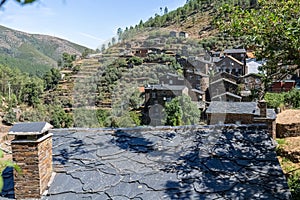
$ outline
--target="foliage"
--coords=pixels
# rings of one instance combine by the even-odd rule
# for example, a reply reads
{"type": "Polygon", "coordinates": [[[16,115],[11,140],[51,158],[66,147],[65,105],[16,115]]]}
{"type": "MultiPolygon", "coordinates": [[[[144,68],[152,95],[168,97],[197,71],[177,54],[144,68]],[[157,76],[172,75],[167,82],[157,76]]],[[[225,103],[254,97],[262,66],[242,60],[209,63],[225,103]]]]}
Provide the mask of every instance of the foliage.
{"type": "Polygon", "coordinates": [[[45,82],[45,88],[46,90],[55,89],[57,85],[61,79],[61,75],[59,70],[54,68],[51,69],[51,70],[44,74],[43,78],[45,82]]]}
{"type": "Polygon", "coordinates": [[[267,92],[264,97],[265,101],[266,99],[267,105],[270,108],[276,108],[280,107],[280,105],[284,104],[284,94],[282,93],[273,93],[267,92]]]}
{"type": "Polygon", "coordinates": [[[73,65],[73,63],[76,59],[76,55],[71,55],[65,52],[65,53],[62,54],[62,64],[63,68],[72,69],[73,65]]]}
{"type": "Polygon", "coordinates": [[[288,178],[287,182],[288,180],[288,185],[290,190],[292,194],[292,198],[295,199],[299,199],[300,197],[300,172],[296,171],[294,173],[290,174],[289,174],[288,178]]]}
{"type": "Polygon", "coordinates": [[[23,91],[24,92],[22,101],[26,103],[30,106],[37,106],[37,104],[41,103],[41,99],[40,98],[43,93],[44,89],[44,84],[42,80],[38,78],[33,78],[28,82],[26,83],[24,88],[23,91]]]}
{"type": "Polygon", "coordinates": [[[64,128],[71,127],[73,124],[73,118],[70,114],[65,112],[63,108],[61,106],[55,105],[57,106],[52,106],[54,107],[50,110],[51,118],[50,123],[56,128],[64,128]]]}
{"type": "Polygon", "coordinates": [[[126,110],[125,110],[121,112],[119,116],[113,116],[112,121],[112,127],[133,127],[139,125],[140,125],[140,118],[139,120],[140,115],[132,111],[131,112],[126,110]]]}
{"type": "Polygon", "coordinates": [[[142,59],[138,57],[135,56],[133,57],[127,60],[129,61],[126,61],[130,64],[132,64],[138,66],[136,65],[141,65],[143,63],[143,59],[142,59]]]}
{"type": "Polygon", "coordinates": [[[182,109],[180,105],[179,98],[174,98],[171,102],[166,104],[165,109],[166,116],[166,120],[165,124],[168,125],[174,126],[178,126],[183,124],[182,119],[182,109]]]}
{"type": "Polygon", "coordinates": [[[9,124],[11,125],[15,123],[17,121],[16,114],[11,107],[6,114],[5,114],[3,118],[3,122],[7,123],[5,124],[9,124]]]}
{"type": "MultiPolygon", "coordinates": [[[[74,126],[77,127],[84,127],[95,128],[99,127],[99,116],[96,115],[98,114],[96,110],[92,109],[79,108],[75,110],[74,111],[74,126]]],[[[103,119],[104,117],[106,121],[105,115],[108,113],[101,113],[104,114],[103,119]]],[[[104,122],[101,123],[105,123],[105,121],[104,122]]]]}
{"type": "Polygon", "coordinates": [[[142,104],[144,99],[141,96],[141,92],[140,94],[139,90],[135,90],[131,95],[129,99],[129,106],[133,109],[139,109],[142,104]]]}
{"type": "Polygon", "coordinates": [[[20,117],[19,121],[29,121],[33,122],[40,121],[45,121],[50,122],[52,117],[49,113],[51,112],[51,106],[46,105],[42,104],[39,105],[38,105],[33,109],[29,109],[22,112],[20,117]]]}
{"type": "Polygon", "coordinates": [[[173,126],[184,125],[198,124],[200,117],[200,111],[197,107],[197,105],[192,102],[190,97],[186,95],[182,95],[184,96],[179,96],[171,100],[171,102],[166,103],[165,109],[166,117],[165,124],[173,126]]]}
{"type": "Polygon", "coordinates": [[[256,6],[254,7],[230,6],[229,4],[225,4],[220,10],[217,22],[216,23],[221,30],[235,36],[246,36],[249,45],[255,46],[255,54],[258,59],[266,59],[266,64],[262,68],[262,72],[265,72],[264,82],[267,87],[272,80],[279,80],[283,78],[288,74],[293,74],[294,70],[299,69],[300,59],[299,61],[300,39],[300,5],[298,0],[260,0],[256,6]],[[224,23],[224,17],[227,22],[228,23],[224,23]]]}
{"type": "Polygon", "coordinates": [[[300,108],[300,91],[294,88],[290,91],[286,93],[284,93],[284,100],[285,104],[293,107],[294,108],[300,108]]]}
{"type": "Polygon", "coordinates": [[[271,93],[267,92],[264,97],[267,103],[268,107],[273,108],[277,108],[282,106],[286,106],[294,108],[300,108],[300,91],[296,89],[293,89],[288,92],[278,93],[271,93]]]}
{"type": "Polygon", "coordinates": [[[134,122],[135,126],[140,126],[141,124],[141,118],[142,114],[136,111],[130,111],[129,114],[132,121],[134,122]]]}
{"type": "Polygon", "coordinates": [[[100,109],[99,108],[96,112],[97,119],[100,127],[110,127],[111,125],[111,118],[110,120],[111,112],[108,110],[100,109]]]}

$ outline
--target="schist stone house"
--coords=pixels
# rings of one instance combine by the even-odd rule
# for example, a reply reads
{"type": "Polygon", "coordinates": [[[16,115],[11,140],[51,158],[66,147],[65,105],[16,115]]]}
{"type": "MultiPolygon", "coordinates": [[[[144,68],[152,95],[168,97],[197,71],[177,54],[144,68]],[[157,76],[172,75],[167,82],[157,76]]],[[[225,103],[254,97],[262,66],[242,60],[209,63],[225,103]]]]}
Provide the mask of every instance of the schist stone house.
{"type": "Polygon", "coordinates": [[[166,102],[169,102],[174,98],[178,96],[182,96],[183,94],[188,95],[189,95],[189,91],[187,87],[184,85],[176,85],[161,84],[157,85],[146,85],[145,88],[145,96],[144,111],[143,120],[145,124],[148,124],[156,126],[161,125],[163,117],[162,112],[166,102]]]}
{"type": "Polygon", "coordinates": [[[210,97],[209,100],[214,101],[229,101],[238,102],[242,100],[242,97],[238,95],[238,82],[239,78],[237,76],[230,74],[226,72],[222,72],[215,75],[215,76],[210,79],[209,89],[209,93],[210,97]]]}
{"type": "Polygon", "coordinates": [[[214,124],[248,124],[263,123],[267,124],[269,132],[275,139],[276,135],[276,114],[274,109],[267,109],[267,104],[264,100],[257,102],[232,102],[212,101],[206,111],[207,117],[207,124],[211,125],[214,124]]]}
{"type": "Polygon", "coordinates": [[[59,129],[49,131],[54,134],[47,133],[48,124],[44,123],[16,124],[11,131],[16,137],[13,143],[13,159],[23,170],[22,174],[15,174],[14,187],[9,189],[5,186],[3,195],[8,193],[13,194],[18,199],[27,199],[25,198],[48,200],[73,199],[120,199],[124,200],[135,199],[162,199],[166,200],[183,199],[278,199],[287,200],[292,198],[284,175],[276,156],[275,147],[264,125],[247,125],[197,126],[174,127],[117,129],[59,129]],[[46,155],[41,159],[40,154],[46,155]],[[46,169],[39,166],[48,166],[46,169]]]}
{"type": "Polygon", "coordinates": [[[241,62],[245,63],[246,62],[247,52],[245,49],[225,49],[223,53],[226,56],[231,56],[240,61],[241,62]]]}
{"type": "Polygon", "coordinates": [[[225,72],[236,75],[236,76],[240,76],[244,75],[248,73],[247,66],[242,62],[231,56],[224,56],[226,57],[216,63],[216,67],[215,67],[217,72],[225,72]]]}

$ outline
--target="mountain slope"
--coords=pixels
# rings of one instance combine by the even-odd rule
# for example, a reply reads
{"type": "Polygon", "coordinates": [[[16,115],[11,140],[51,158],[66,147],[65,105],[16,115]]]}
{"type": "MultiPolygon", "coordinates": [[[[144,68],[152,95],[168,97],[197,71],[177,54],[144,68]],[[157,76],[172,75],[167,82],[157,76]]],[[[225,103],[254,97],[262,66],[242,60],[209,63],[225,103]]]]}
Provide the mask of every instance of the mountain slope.
{"type": "Polygon", "coordinates": [[[42,73],[48,70],[48,69],[57,65],[57,61],[61,58],[62,53],[67,52],[65,53],[80,55],[87,48],[62,39],[46,35],[32,34],[26,33],[19,31],[13,30],[0,25],[0,64],[9,65],[7,66],[19,68],[22,71],[27,73],[34,74],[42,73]]]}

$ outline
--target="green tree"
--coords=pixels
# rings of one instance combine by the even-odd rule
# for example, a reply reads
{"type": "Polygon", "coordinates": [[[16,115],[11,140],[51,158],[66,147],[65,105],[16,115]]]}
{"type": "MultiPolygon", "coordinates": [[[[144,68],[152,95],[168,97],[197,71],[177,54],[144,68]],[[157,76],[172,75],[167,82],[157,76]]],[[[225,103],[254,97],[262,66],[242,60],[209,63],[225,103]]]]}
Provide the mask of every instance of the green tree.
{"type": "Polygon", "coordinates": [[[27,103],[29,106],[33,106],[34,107],[41,102],[41,95],[43,94],[44,88],[44,83],[41,79],[37,78],[31,78],[31,80],[25,84],[25,86],[23,89],[23,102],[27,103]]]}
{"type": "Polygon", "coordinates": [[[108,110],[102,109],[100,109],[96,111],[96,114],[98,121],[100,127],[110,127],[111,125],[111,112],[108,110]]]}
{"type": "Polygon", "coordinates": [[[139,90],[135,90],[131,95],[129,99],[129,105],[131,108],[136,110],[139,109],[142,104],[142,103],[144,99],[141,96],[141,92],[140,94],[139,90]]]}
{"type": "Polygon", "coordinates": [[[71,69],[73,66],[73,61],[77,60],[76,59],[76,55],[72,55],[65,52],[64,54],[63,52],[62,59],[63,63],[63,67],[66,68],[71,69]]]}
{"type": "Polygon", "coordinates": [[[293,107],[294,108],[300,108],[300,91],[297,89],[292,89],[292,90],[286,93],[284,93],[284,100],[285,104],[293,107]]]}
{"type": "Polygon", "coordinates": [[[255,54],[258,59],[265,59],[266,63],[261,70],[264,74],[265,89],[268,89],[272,80],[279,80],[285,77],[289,74],[293,74],[295,70],[299,69],[300,61],[299,57],[300,53],[300,2],[297,0],[261,0],[257,2],[255,1],[251,1],[251,7],[248,8],[226,4],[220,9],[220,13],[217,17],[216,23],[221,30],[232,35],[237,37],[246,36],[246,40],[249,45],[255,46],[255,54]],[[227,23],[224,23],[224,18],[226,19],[227,23]]]}
{"type": "Polygon", "coordinates": [[[198,124],[200,117],[200,110],[198,109],[196,104],[192,102],[190,97],[186,95],[182,95],[184,96],[179,96],[173,99],[172,98],[172,102],[166,103],[165,109],[166,117],[165,124],[173,126],[184,125],[198,124]]]}
{"type": "Polygon", "coordinates": [[[168,14],[168,7],[165,7],[164,9],[164,13],[165,15],[168,14]]]}
{"type": "Polygon", "coordinates": [[[59,70],[55,68],[51,68],[51,70],[45,73],[44,77],[43,78],[45,82],[45,89],[48,90],[56,88],[57,85],[61,79],[61,75],[59,70]]]}
{"type": "Polygon", "coordinates": [[[116,44],[116,38],[114,36],[112,39],[112,43],[111,41],[112,45],[114,45],[116,44]]]}
{"type": "Polygon", "coordinates": [[[11,107],[6,113],[3,118],[3,122],[7,123],[5,124],[10,124],[10,125],[14,124],[17,120],[16,114],[11,107]]]}
{"type": "Polygon", "coordinates": [[[73,118],[70,114],[65,112],[63,108],[61,106],[57,105],[58,106],[53,106],[53,108],[51,108],[51,119],[50,123],[56,128],[64,128],[71,127],[73,124],[73,118]]]}
{"type": "Polygon", "coordinates": [[[166,120],[165,124],[168,125],[174,126],[178,126],[183,124],[182,119],[182,109],[180,105],[179,98],[177,97],[178,98],[174,98],[171,102],[166,104],[165,109],[166,116],[166,120]]]}
{"type": "Polygon", "coordinates": [[[118,28],[117,31],[118,41],[121,41],[122,40],[122,36],[123,32],[122,28],[118,28]]]}
{"type": "MultiPolygon", "coordinates": [[[[37,0],[14,0],[17,2],[22,5],[24,5],[32,3],[36,1],[37,0]]],[[[0,7],[1,7],[9,0],[1,0],[0,3],[0,7]]]]}

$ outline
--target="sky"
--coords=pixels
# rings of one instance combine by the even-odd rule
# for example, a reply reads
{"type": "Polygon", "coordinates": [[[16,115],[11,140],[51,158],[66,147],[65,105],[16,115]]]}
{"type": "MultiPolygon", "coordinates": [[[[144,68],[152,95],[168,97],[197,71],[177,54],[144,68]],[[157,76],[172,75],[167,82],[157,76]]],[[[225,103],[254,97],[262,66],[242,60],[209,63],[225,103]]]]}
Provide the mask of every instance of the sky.
{"type": "Polygon", "coordinates": [[[0,10],[0,25],[10,28],[30,33],[43,34],[59,37],[87,47],[93,49],[100,47],[102,43],[115,36],[119,27],[123,29],[138,24],[141,20],[145,21],[151,17],[154,17],[155,13],[160,14],[161,8],[167,7],[169,11],[173,10],[185,4],[186,0],[41,0],[29,5],[21,6],[13,0],[9,0],[0,10]]]}

